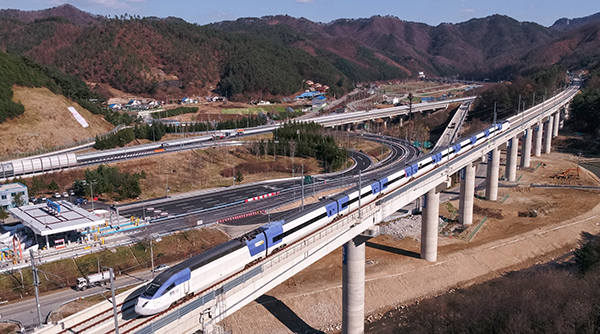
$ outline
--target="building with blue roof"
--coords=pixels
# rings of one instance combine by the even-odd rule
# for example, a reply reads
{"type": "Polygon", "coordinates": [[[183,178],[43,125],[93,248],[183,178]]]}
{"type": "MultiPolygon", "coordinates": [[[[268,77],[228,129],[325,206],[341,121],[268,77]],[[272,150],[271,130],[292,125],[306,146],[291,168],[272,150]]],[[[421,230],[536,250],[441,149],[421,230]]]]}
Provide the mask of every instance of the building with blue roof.
{"type": "Polygon", "coordinates": [[[327,100],[325,96],[318,96],[312,100],[312,108],[320,108],[324,107],[327,103],[327,100]]]}
{"type": "Polygon", "coordinates": [[[320,92],[316,91],[308,91],[310,92],[305,92],[295,97],[294,100],[303,99],[309,99],[320,96],[324,96],[324,94],[320,92]]]}

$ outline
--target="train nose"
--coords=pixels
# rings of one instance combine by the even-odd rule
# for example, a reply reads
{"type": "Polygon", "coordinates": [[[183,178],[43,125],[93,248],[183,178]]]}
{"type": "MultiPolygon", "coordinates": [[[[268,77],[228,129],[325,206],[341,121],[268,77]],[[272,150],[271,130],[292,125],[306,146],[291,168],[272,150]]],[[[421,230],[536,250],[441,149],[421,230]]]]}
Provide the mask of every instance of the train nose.
{"type": "Polygon", "coordinates": [[[134,308],[134,311],[139,315],[150,315],[154,313],[148,308],[147,307],[149,300],[144,299],[142,298],[138,298],[138,300],[134,308]]]}

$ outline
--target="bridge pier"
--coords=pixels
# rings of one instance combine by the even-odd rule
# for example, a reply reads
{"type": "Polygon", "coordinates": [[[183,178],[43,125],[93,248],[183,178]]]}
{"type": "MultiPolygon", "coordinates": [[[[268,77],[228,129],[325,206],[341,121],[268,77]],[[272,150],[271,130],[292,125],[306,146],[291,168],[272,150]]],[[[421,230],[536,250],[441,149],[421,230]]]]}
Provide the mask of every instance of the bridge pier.
{"type": "Polygon", "coordinates": [[[535,127],[534,131],[535,135],[534,150],[534,154],[537,158],[541,156],[542,142],[542,131],[543,133],[542,123],[538,123],[535,127]]]}
{"type": "Polygon", "coordinates": [[[506,180],[513,183],[516,179],[517,166],[518,152],[518,137],[515,136],[508,141],[507,144],[506,162],[505,175],[506,180]]]}
{"type": "Polygon", "coordinates": [[[474,202],[475,180],[475,173],[476,167],[473,163],[469,163],[463,170],[463,178],[460,187],[459,214],[458,218],[459,222],[463,225],[471,225],[473,221],[473,206],[474,202]]]}
{"type": "Polygon", "coordinates": [[[422,215],[421,246],[420,257],[430,262],[436,262],[437,258],[438,231],[439,209],[440,194],[435,187],[426,193],[424,209],[422,215]]]}
{"type": "Polygon", "coordinates": [[[500,160],[500,150],[496,147],[488,153],[487,170],[486,181],[486,199],[490,201],[497,201],[498,189],[499,168],[500,160]]]}
{"type": "Polygon", "coordinates": [[[342,334],[364,334],[364,303],[365,295],[364,291],[365,275],[365,243],[368,238],[361,236],[357,236],[343,245],[343,270],[342,303],[343,301],[342,330],[342,334]]]}
{"type": "Polygon", "coordinates": [[[532,128],[527,128],[523,137],[523,142],[521,156],[521,168],[529,168],[530,166],[531,157],[532,135],[532,128]]]}
{"type": "Polygon", "coordinates": [[[551,145],[553,130],[553,122],[554,124],[553,115],[549,116],[548,120],[545,125],[545,129],[544,148],[544,153],[546,154],[550,154],[551,152],[551,145]]]}
{"type": "Polygon", "coordinates": [[[554,116],[553,133],[553,137],[559,136],[558,135],[558,134],[560,123],[560,108],[559,110],[554,116]]]}

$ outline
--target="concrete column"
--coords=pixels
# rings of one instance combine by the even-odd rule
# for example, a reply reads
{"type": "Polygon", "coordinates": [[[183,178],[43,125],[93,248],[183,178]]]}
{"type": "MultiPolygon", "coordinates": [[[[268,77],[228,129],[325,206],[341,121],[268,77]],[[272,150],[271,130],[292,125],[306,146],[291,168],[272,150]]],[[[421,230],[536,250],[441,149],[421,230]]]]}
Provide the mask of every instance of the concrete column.
{"type": "Polygon", "coordinates": [[[553,137],[559,136],[558,135],[558,134],[560,123],[560,109],[554,116],[553,133],[553,137]]]}
{"type": "Polygon", "coordinates": [[[497,201],[498,189],[499,166],[500,162],[500,152],[498,148],[494,148],[491,152],[491,157],[488,158],[487,166],[486,185],[486,199],[492,201],[497,201]]]}
{"type": "Polygon", "coordinates": [[[512,182],[516,180],[517,163],[518,155],[518,139],[516,136],[508,141],[507,146],[505,176],[506,180],[512,182]]]}
{"type": "Polygon", "coordinates": [[[521,168],[528,168],[530,167],[532,139],[532,129],[528,128],[525,132],[523,139],[522,149],[521,156],[521,168]]]}
{"type": "Polygon", "coordinates": [[[436,262],[437,258],[438,229],[439,209],[439,193],[436,192],[436,187],[426,193],[425,198],[425,204],[422,216],[421,250],[420,254],[421,258],[431,262],[436,262]]]}
{"type": "Polygon", "coordinates": [[[342,329],[342,334],[364,334],[364,302],[365,296],[364,292],[365,270],[365,242],[366,238],[358,236],[343,245],[343,306],[342,329]]]}
{"type": "Polygon", "coordinates": [[[544,149],[544,153],[547,154],[551,153],[551,144],[553,131],[553,127],[554,121],[552,115],[551,117],[550,115],[548,120],[545,124],[545,128],[544,149]]]}
{"type": "Polygon", "coordinates": [[[543,132],[542,124],[537,124],[534,131],[535,135],[534,155],[537,157],[541,156],[542,146],[542,130],[543,132]]]}
{"type": "Polygon", "coordinates": [[[565,120],[569,120],[570,119],[570,115],[569,111],[570,105],[568,104],[569,105],[565,105],[564,110],[564,118],[565,120]]]}
{"type": "Polygon", "coordinates": [[[473,221],[473,205],[474,201],[475,181],[475,173],[476,167],[470,162],[463,170],[464,172],[463,177],[464,177],[461,181],[460,193],[459,208],[459,214],[458,219],[460,224],[467,225],[471,225],[473,221]]]}

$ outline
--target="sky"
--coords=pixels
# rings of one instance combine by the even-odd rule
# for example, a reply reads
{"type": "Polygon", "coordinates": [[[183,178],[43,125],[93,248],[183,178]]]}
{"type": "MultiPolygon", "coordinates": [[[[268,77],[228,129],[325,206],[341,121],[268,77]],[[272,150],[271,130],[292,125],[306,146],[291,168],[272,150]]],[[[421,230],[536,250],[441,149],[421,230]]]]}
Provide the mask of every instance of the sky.
{"type": "Polygon", "coordinates": [[[295,17],[303,17],[316,22],[328,22],[341,18],[364,18],[376,15],[391,15],[407,21],[423,22],[432,25],[463,22],[473,18],[479,18],[495,14],[507,15],[520,21],[531,21],[546,26],[552,25],[557,19],[565,17],[570,18],[584,17],[600,11],[600,1],[596,0],[395,0],[270,0],[172,0],[166,1],[160,0],[0,0],[0,9],[38,10],[69,3],[80,9],[91,13],[111,16],[124,14],[161,17],[176,16],[192,23],[204,24],[227,20],[234,20],[240,17],[256,17],[285,14],[295,17]]]}

